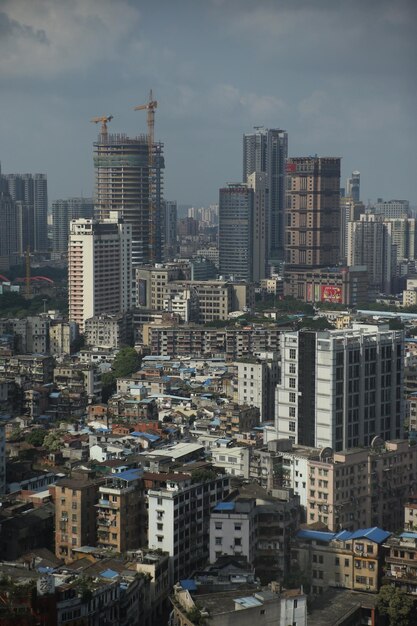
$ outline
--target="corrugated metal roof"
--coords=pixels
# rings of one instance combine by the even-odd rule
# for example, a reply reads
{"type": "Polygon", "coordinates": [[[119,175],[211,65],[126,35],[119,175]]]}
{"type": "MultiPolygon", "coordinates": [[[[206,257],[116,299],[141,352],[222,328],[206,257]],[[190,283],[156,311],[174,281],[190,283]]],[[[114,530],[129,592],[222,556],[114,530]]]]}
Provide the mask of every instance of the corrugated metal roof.
{"type": "Polygon", "coordinates": [[[258,606],[262,606],[263,604],[261,601],[257,599],[253,596],[247,596],[249,597],[236,598],[234,601],[245,608],[249,608],[258,606]]]}
{"type": "Polygon", "coordinates": [[[296,534],[297,538],[302,539],[307,539],[320,541],[329,543],[335,536],[335,533],[322,531],[310,530],[301,530],[296,534]]]}
{"type": "Polygon", "coordinates": [[[234,511],[235,507],[235,502],[219,502],[214,509],[214,512],[229,511],[234,511]]]}

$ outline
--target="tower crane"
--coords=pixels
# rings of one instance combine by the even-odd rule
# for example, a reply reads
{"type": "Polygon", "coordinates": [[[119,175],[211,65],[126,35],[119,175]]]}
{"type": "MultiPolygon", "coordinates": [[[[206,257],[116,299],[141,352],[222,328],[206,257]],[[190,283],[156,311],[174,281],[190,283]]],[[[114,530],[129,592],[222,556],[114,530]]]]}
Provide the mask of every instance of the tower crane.
{"type": "Polygon", "coordinates": [[[156,261],[156,214],[155,197],[156,195],[154,169],[154,137],[155,115],[155,111],[158,105],[157,101],[153,99],[153,93],[150,89],[148,103],[134,107],[134,110],[147,110],[148,142],[148,161],[149,183],[149,257],[151,262],[156,261]]]}
{"type": "Polygon", "coordinates": [[[113,119],[113,115],[108,115],[110,116],[100,116],[92,118],[91,121],[93,123],[101,123],[101,126],[100,133],[103,137],[107,138],[108,132],[107,123],[111,121],[113,119]]]}

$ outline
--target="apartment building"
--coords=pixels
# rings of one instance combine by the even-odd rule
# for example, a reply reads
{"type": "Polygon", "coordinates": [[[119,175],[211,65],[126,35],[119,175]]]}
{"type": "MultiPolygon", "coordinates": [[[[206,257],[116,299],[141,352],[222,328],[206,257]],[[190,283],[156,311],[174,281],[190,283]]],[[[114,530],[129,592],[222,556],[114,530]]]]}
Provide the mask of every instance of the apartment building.
{"type": "Polygon", "coordinates": [[[35,384],[43,384],[52,382],[53,378],[54,359],[50,356],[31,354],[7,356],[0,356],[0,376],[8,377],[16,379],[19,378],[29,380],[35,384]]]}
{"type": "Polygon", "coordinates": [[[277,385],[276,400],[276,429],[278,438],[289,439],[297,444],[323,448],[328,447],[338,451],[362,445],[368,446],[376,435],[386,440],[402,438],[405,414],[405,404],[403,396],[403,331],[388,331],[386,327],[354,324],[352,329],[315,332],[311,331],[285,332],[281,334],[281,382],[277,385]]]}
{"type": "Polygon", "coordinates": [[[68,258],[69,304],[69,319],[76,322],[83,333],[86,320],[96,315],[124,313],[131,308],[131,283],[132,239],[131,224],[124,223],[117,215],[112,215],[110,219],[99,222],[89,219],[71,220],[70,227],[68,258]]]}
{"type": "Polygon", "coordinates": [[[307,491],[307,520],[309,524],[323,522],[332,532],[342,527],[352,530],[367,526],[378,526],[393,531],[404,526],[404,504],[415,490],[417,483],[417,450],[405,440],[384,442],[378,438],[369,449],[358,448],[332,454],[330,450],[324,450],[319,459],[309,459],[308,464],[307,491]]]}
{"type": "Polygon", "coordinates": [[[259,425],[259,409],[256,407],[251,407],[247,405],[231,404],[227,404],[221,411],[220,416],[220,429],[226,437],[232,437],[238,434],[247,432],[259,425]]]}
{"type": "Polygon", "coordinates": [[[311,530],[299,530],[291,544],[291,560],[311,579],[313,595],[322,594],[330,587],[339,587],[356,591],[378,592],[382,573],[382,565],[383,561],[382,548],[390,533],[377,527],[371,527],[351,532],[343,530],[336,533],[311,530]]]}
{"type": "Polygon", "coordinates": [[[232,446],[231,439],[220,439],[211,451],[211,459],[213,466],[223,471],[227,474],[233,476],[237,476],[245,479],[249,479],[250,458],[251,452],[249,447],[237,446],[232,446]]]}
{"type": "Polygon", "coordinates": [[[137,549],[146,544],[147,525],[145,503],[145,498],[142,480],[142,469],[133,469],[114,474],[99,487],[99,498],[96,505],[97,547],[109,548],[119,553],[124,553],[128,550],[137,549]]]}
{"type": "Polygon", "coordinates": [[[417,496],[414,494],[412,494],[404,506],[404,529],[410,531],[417,531],[417,496]]]}
{"type": "Polygon", "coordinates": [[[281,332],[276,325],[250,325],[239,328],[203,328],[194,324],[184,325],[173,325],[143,324],[143,344],[148,347],[152,355],[166,356],[173,357],[194,355],[198,357],[209,357],[224,356],[228,361],[262,352],[275,352],[279,350],[281,332]]]}
{"type": "Polygon", "coordinates": [[[417,595],[417,532],[406,531],[397,536],[393,536],[389,537],[384,546],[388,552],[385,558],[385,571],[382,583],[393,586],[409,594],[417,595]]]}
{"type": "Polygon", "coordinates": [[[210,514],[210,528],[209,532],[210,548],[210,563],[214,563],[219,558],[225,555],[245,557],[250,565],[252,565],[255,557],[256,537],[256,525],[255,521],[256,513],[256,500],[247,498],[228,502],[219,502],[210,514]]]}
{"type": "Polygon", "coordinates": [[[59,559],[63,559],[66,563],[72,561],[74,557],[74,549],[87,545],[95,545],[96,539],[96,524],[95,505],[98,496],[99,482],[83,479],[64,478],[55,483],[55,554],[59,559]]]}
{"type": "Polygon", "coordinates": [[[225,476],[209,477],[203,482],[194,482],[189,474],[166,474],[157,488],[148,488],[148,513],[149,517],[148,540],[148,546],[152,549],[159,549],[168,553],[172,560],[173,576],[175,581],[189,576],[193,570],[204,565],[209,557],[209,524],[210,510],[226,497],[230,490],[230,478],[225,476]]]}
{"type": "Polygon", "coordinates": [[[114,348],[120,349],[122,346],[131,344],[133,339],[132,318],[128,312],[124,314],[105,314],[94,316],[85,320],[85,331],[84,333],[86,345],[97,347],[114,348]]]}
{"type": "Polygon", "coordinates": [[[260,412],[260,420],[264,421],[272,419],[274,415],[275,389],[279,379],[279,370],[277,356],[273,353],[266,353],[260,357],[244,357],[235,364],[237,369],[238,395],[238,400],[239,404],[246,404],[257,407],[260,412]]]}

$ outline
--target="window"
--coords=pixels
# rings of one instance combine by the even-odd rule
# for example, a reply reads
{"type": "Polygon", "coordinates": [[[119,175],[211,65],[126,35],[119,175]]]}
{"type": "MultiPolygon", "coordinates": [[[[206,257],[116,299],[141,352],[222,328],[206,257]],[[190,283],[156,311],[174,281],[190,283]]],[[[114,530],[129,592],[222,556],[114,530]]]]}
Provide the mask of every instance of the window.
{"type": "Polygon", "coordinates": [[[157,523],[157,530],[163,530],[163,524],[161,523],[157,523]]]}
{"type": "Polygon", "coordinates": [[[296,359],[296,349],[290,348],[289,353],[289,358],[292,359],[296,359]]]}
{"type": "Polygon", "coordinates": [[[235,531],[241,531],[241,524],[234,524],[234,527],[235,531]]]}
{"type": "Polygon", "coordinates": [[[222,543],[222,537],[215,537],[215,545],[221,545],[222,543]]]}
{"type": "Polygon", "coordinates": [[[335,565],[340,565],[340,559],[339,557],[335,557],[335,565]]]}
{"type": "Polygon", "coordinates": [[[158,542],[162,542],[163,540],[163,536],[158,536],[157,538],[158,542]]]}
{"type": "Polygon", "coordinates": [[[158,506],[162,505],[163,501],[164,500],[160,497],[158,497],[157,500],[157,505],[160,505],[158,506]]]}
{"type": "Polygon", "coordinates": [[[345,559],[344,564],[345,562],[345,567],[349,567],[349,559],[345,559]]]}
{"type": "Polygon", "coordinates": [[[296,373],[296,365],[293,363],[292,362],[289,366],[289,373],[294,374],[296,373]]]}
{"type": "Polygon", "coordinates": [[[296,426],[295,422],[291,421],[289,423],[289,431],[294,432],[295,432],[296,428],[296,426]]]}
{"type": "Polygon", "coordinates": [[[241,546],[241,538],[235,538],[234,541],[234,545],[237,546],[241,546]]]}
{"type": "Polygon", "coordinates": [[[293,389],[297,388],[296,387],[296,379],[291,377],[289,379],[289,387],[293,389]]]}
{"type": "Polygon", "coordinates": [[[221,530],[222,528],[222,522],[215,522],[215,529],[217,530],[221,530]]]}
{"type": "Polygon", "coordinates": [[[289,408],[289,416],[292,417],[296,417],[296,408],[291,406],[289,408]]]}
{"type": "Polygon", "coordinates": [[[289,402],[294,403],[296,402],[296,396],[295,392],[289,392],[289,402]]]}

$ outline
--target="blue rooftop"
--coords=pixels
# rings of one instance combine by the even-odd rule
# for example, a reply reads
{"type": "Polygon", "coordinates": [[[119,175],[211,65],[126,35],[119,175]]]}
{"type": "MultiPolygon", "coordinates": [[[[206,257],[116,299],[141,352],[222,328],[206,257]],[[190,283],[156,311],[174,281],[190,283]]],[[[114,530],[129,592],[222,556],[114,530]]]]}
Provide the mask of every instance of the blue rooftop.
{"type": "Polygon", "coordinates": [[[180,579],[180,584],[183,589],[190,591],[195,591],[197,590],[197,586],[194,580],[192,579],[182,579],[181,581],[180,579]]]}
{"type": "Polygon", "coordinates": [[[159,440],[161,438],[160,436],[145,432],[139,432],[135,431],[130,434],[136,437],[141,437],[151,442],[155,442],[159,440]]]}
{"type": "Polygon", "coordinates": [[[219,502],[214,509],[214,512],[229,511],[234,511],[235,509],[235,502],[219,502]]]}
{"type": "MultiPolygon", "coordinates": [[[[343,530],[337,533],[323,531],[309,530],[300,530],[297,534],[297,538],[321,541],[327,543],[333,540],[341,541],[345,541],[361,539],[367,539],[379,544],[383,543],[392,534],[377,527],[373,527],[371,528],[360,529],[353,532],[343,530]]],[[[414,537],[417,538],[417,533],[414,537]]]]}
{"type": "Polygon", "coordinates": [[[108,570],[105,570],[99,574],[101,577],[109,579],[112,579],[118,576],[118,573],[115,571],[110,569],[106,569],[108,570]]]}
{"type": "Polygon", "coordinates": [[[111,475],[112,479],[113,478],[123,479],[127,481],[132,481],[137,479],[141,477],[143,473],[143,470],[139,468],[135,468],[123,472],[119,472],[111,475]]]}
{"type": "Polygon", "coordinates": [[[417,540],[417,533],[409,532],[405,532],[400,535],[401,538],[412,539],[417,540]]]}

